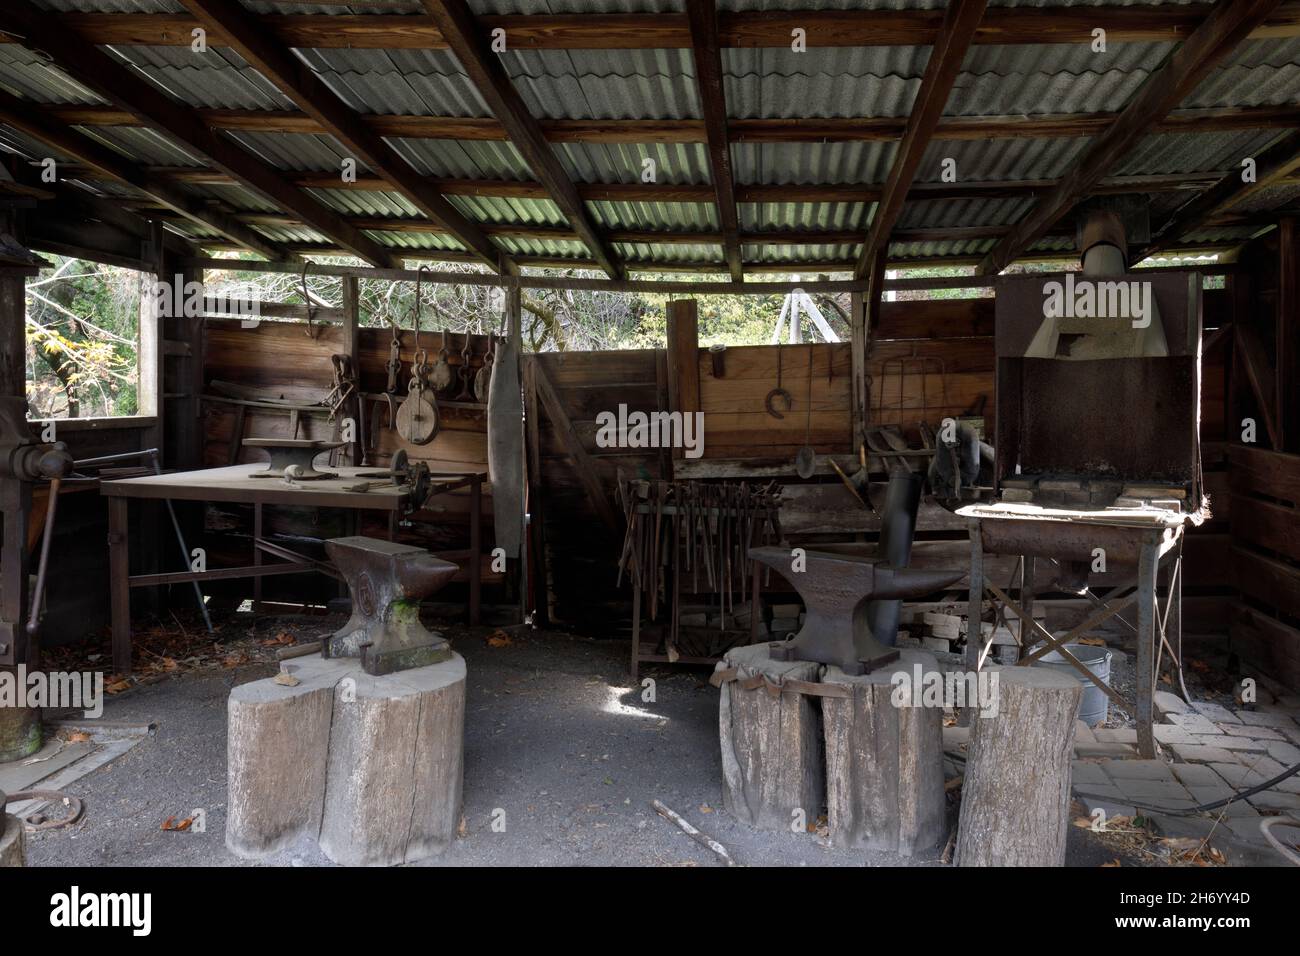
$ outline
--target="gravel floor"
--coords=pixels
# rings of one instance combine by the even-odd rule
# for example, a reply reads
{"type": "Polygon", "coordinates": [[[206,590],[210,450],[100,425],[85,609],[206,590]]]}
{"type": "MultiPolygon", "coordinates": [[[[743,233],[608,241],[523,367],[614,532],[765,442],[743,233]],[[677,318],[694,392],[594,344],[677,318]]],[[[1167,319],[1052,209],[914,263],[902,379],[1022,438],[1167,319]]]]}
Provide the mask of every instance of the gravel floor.
{"type": "MultiPolygon", "coordinates": [[[[717,693],[701,670],[650,670],[657,683],[657,701],[643,704],[639,689],[628,688],[624,643],[551,634],[515,637],[509,646],[488,646],[485,630],[446,630],[469,664],[463,834],[435,865],[588,865],[713,866],[718,861],[654,812],[649,801],[658,798],[726,845],[739,862],[754,865],[938,865],[939,849],[922,861],[835,849],[817,834],[762,833],[736,821],[720,809],[720,765],[717,740],[717,693]],[[506,832],[494,832],[490,823],[496,810],[505,810],[506,832]]],[[[109,699],[104,719],[157,722],[156,732],[124,756],[77,781],[70,789],[86,801],[86,817],[74,828],[30,835],[29,865],[246,865],[224,847],[226,698],[233,685],[273,674],[275,666],[264,663],[235,668],[203,667],[109,699]],[[169,816],[185,817],[200,807],[206,812],[206,832],[164,832],[159,827],[169,816]]],[[[1080,831],[1071,833],[1070,863],[1095,866],[1115,855],[1080,831]]],[[[305,842],[264,862],[273,865],[324,865],[329,863],[312,844],[305,842]]]]}

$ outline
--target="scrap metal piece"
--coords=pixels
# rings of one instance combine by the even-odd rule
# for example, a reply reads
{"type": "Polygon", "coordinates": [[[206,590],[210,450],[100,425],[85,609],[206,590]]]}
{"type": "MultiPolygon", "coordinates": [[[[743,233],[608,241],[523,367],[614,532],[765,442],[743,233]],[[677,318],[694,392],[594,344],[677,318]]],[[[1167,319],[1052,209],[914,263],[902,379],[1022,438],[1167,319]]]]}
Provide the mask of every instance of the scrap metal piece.
{"type": "Polygon", "coordinates": [[[375,676],[437,663],[451,658],[450,645],[441,634],[425,629],[419,618],[420,602],[446,585],[458,571],[457,565],[437,558],[421,548],[362,536],[352,536],[325,541],[327,553],[347,583],[352,601],[352,616],[344,627],[322,642],[322,657],[360,657],[364,671],[375,676]]]}
{"type": "Polygon", "coordinates": [[[806,551],[806,570],[792,574],[790,549],[775,547],[750,548],[748,555],[782,574],[796,588],[807,610],[803,628],[787,642],[774,642],[771,646],[773,659],[803,660],[836,665],[850,675],[863,674],[896,660],[900,652],[881,643],[870,631],[868,607],[872,601],[916,598],[951,585],[965,576],[965,570],[893,568],[884,563],[884,558],[806,551]]]}

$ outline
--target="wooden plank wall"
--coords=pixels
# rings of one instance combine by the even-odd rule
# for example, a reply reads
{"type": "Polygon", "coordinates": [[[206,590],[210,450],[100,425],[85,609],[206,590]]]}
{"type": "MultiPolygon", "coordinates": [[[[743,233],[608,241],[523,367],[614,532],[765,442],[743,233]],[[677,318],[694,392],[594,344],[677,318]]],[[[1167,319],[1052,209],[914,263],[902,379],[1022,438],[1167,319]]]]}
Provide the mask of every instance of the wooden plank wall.
{"type": "MultiPolygon", "coordinates": [[[[257,390],[258,396],[312,403],[322,400],[333,386],[331,355],[346,352],[342,325],[317,323],[314,336],[308,336],[304,323],[263,320],[246,328],[239,320],[207,320],[204,372],[205,392],[211,396],[216,382],[257,390]]],[[[481,407],[453,407],[440,402],[441,430],[431,443],[421,446],[407,444],[389,427],[381,427],[370,464],[379,469],[386,467],[396,449],[404,448],[411,459],[426,461],[433,472],[487,471],[486,411],[481,407]]],[[[470,497],[467,490],[432,499],[428,509],[414,516],[412,526],[401,529],[401,538],[441,552],[468,547],[470,497]]],[[[204,467],[230,464],[239,406],[217,400],[204,401],[204,467]]],[[[328,537],[348,533],[340,516],[315,514],[314,509],[277,508],[266,511],[268,532],[328,537]]],[[[359,329],[359,374],[362,391],[378,393],[385,389],[391,333],[386,329],[359,329]]],[[[225,536],[209,536],[209,545],[226,560],[246,561],[247,509],[209,509],[208,527],[219,526],[225,536]]],[[[291,437],[289,414],[283,410],[246,408],[243,437],[291,437]]],[[[334,437],[334,428],[325,415],[303,415],[297,437],[327,440],[334,437]]],[[[304,579],[265,579],[267,595],[305,593],[304,579]]],[[[405,388],[414,351],[414,334],[406,329],[401,335],[403,369],[398,382],[405,388]]],[[[492,515],[490,489],[486,487],[482,509],[484,551],[491,549],[492,515]]],[[[449,335],[449,362],[459,370],[464,335],[449,335]]],[[[480,368],[487,337],[471,336],[471,368],[480,368]]],[[[432,362],[437,360],[441,335],[424,332],[420,339],[432,362]]],[[[251,463],[267,459],[261,450],[235,448],[233,461],[251,463]]],[[[361,531],[385,537],[387,528],[367,524],[361,531]]],[[[485,584],[500,579],[486,576],[485,584]]]]}
{"type": "Polygon", "coordinates": [[[1300,456],[1239,445],[1231,445],[1228,455],[1233,494],[1231,517],[1232,565],[1241,599],[1233,604],[1230,631],[1232,647],[1244,660],[1294,690],[1300,690],[1300,456]]]}

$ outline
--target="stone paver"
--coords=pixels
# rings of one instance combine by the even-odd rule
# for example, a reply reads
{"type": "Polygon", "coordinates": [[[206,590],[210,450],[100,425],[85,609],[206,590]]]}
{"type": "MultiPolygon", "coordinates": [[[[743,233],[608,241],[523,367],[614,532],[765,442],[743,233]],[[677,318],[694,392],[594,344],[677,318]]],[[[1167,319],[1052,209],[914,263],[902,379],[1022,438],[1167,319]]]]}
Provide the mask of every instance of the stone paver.
{"type": "MultiPolygon", "coordinates": [[[[1267,752],[1270,741],[1265,741],[1242,737],[1233,737],[1225,734],[1214,737],[1198,737],[1196,742],[1227,750],[1248,754],[1252,753],[1263,754],[1267,752]]],[[[1249,762],[1249,757],[1239,758],[1249,762]]]]}
{"type": "Polygon", "coordinates": [[[1077,757],[1088,757],[1111,758],[1123,760],[1136,756],[1135,748],[1126,744],[1098,742],[1076,744],[1075,753],[1077,757]]]}
{"type": "Polygon", "coordinates": [[[1225,781],[1212,767],[1199,764],[1180,764],[1172,767],[1173,774],[1185,785],[1189,787],[1227,787],[1225,781]]]}
{"type": "Polygon", "coordinates": [[[1300,749],[1291,744],[1279,741],[1267,743],[1267,752],[1270,757],[1287,767],[1293,766],[1300,763],[1300,749]]]}
{"type": "MultiPolygon", "coordinates": [[[[1203,805],[1213,803],[1231,796],[1233,792],[1229,787],[1191,787],[1190,791],[1197,805],[1203,805]]],[[[1238,799],[1231,802],[1224,807],[1219,807],[1205,812],[1213,817],[1221,814],[1226,817],[1255,817],[1259,814],[1247,801],[1238,799]]]]}
{"type": "Polygon", "coordinates": [[[1239,722],[1237,716],[1231,711],[1220,705],[1207,702],[1198,702],[1194,704],[1195,710],[1212,721],[1229,723],[1234,724],[1239,722]]]}
{"type": "Polygon", "coordinates": [[[1115,784],[1126,797],[1139,802],[1148,803],[1167,808],[1186,808],[1195,805],[1192,794],[1177,781],[1159,781],[1124,779],[1116,779],[1115,784]]]}
{"type": "Polygon", "coordinates": [[[1229,750],[1215,746],[1200,744],[1172,744],[1171,748],[1176,756],[1183,762],[1208,764],[1221,763],[1229,763],[1235,759],[1229,750]]]}
{"type": "Polygon", "coordinates": [[[1202,738],[1183,727],[1173,724],[1155,724],[1153,728],[1153,733],[1157,741],[1166,745],[1177,743],[1188,744],[1194,744],[1202,742],[1202,738]]]}
{"type": "Polygon", "coordinates": [[[1282,811],[1286,812],[1290,815],[1300,818],[1300,794],[1287,793],[1274,790],[1267,790],[1248,798],[1251,805],[1260,809],[1282,811]]]}
{"type": "Polygon", "coordinates": [[[1100,765],[1112,779],[1117,781],[1125,779],[1134,780],[1165,781],[1175,781],[1170,765],[1158,760],[1107,760],[1100,765]]]}
{"type": "Polygon", "coordinates": [[[1111,779],[1098,763],[1080,760],[1076,760],[1072,762],[1071,783],[1072,787],[1079,787],[1090,784],[1107,785],[1111,784],[1111,779]]]}
{"type": "Polygon", "coordinates": [[[1133,744],[1137,743],[1137,731],[1133,728],[1099,728],[1094,731],[1095,739],[1099,742],[1133,744]]]}
{"type": "Polygon", "coordinates": [[[1188,713],[1192,707],[1175,694],[1167,691],[1158,690],[1153,693],[1153,703],[1158,713],[1162,714],[1177,713],[1188,713]]]}
{"type": "Polygon", "coordinates": [[[1223,733],[1227,735],[1259,740],[1284,740],[1283,735],[1276,730],[1271,728],[1259,726],[1235,724],[1224,724],[1219,727],[1223,733]]]}
{"type": "Polygon", "coordinates": [[[1215,723],[1199,713],[1188,713],[1186,714],[1169,714],[1168,718],[1172,723],[1185,729],[1192,733],[1203,735],[1212,735],[1222,733],[1215,723]]]}
{"type": "MultiPolygon", "coordinates": [[[[1124,798],[1116,788],[1110,788],[1116,790],[1112,796],[1101,795],[1097,796],[1081,795],[1079,798],[1089,816],[1098,808],[1102,809],[1107,817],[1126,816],[1132,817],[1139,814],[1136,808],[1122,802],[1124,798]]],[[[1099,794],[1107,793],[1098,788],[1099,794]]]]}
{"type": "Polygon", "coordinates": [[[1242,711],[1237,715],[1242,724],[1291,729],[1298,725],[1288,716],[1284,714],[1262,711],[1242,711]]]}

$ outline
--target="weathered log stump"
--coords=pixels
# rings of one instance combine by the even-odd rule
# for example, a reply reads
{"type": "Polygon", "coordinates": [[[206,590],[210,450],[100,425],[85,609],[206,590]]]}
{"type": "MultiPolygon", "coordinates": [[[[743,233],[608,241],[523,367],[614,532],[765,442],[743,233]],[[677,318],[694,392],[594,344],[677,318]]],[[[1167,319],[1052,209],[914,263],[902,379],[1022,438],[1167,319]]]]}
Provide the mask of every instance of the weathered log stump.
{"type": "MultiPolygon", "coordinates": [[[[801,811],[803,820],[814,821],[824,801],[825,786],[819,709],[809,696],[793,692],[774,693],[765,685],[744,689],[738,680],[721,684],[719,723],[724,784],[723,807],[741,820],[761,828],[789,830],[801,811]]],[[[731,648],[716,668],[720,671],[735,668],[740,681],[760,675],[773,682],[793,679],[815,682],[821,666],[813,662],[771,660],[767,644],[731,648]]]]}
{"type": "Polygon", "coordinates": [[[380,676],[366,674],[357,658],[304,658],[291,673],[301,682],[289,687],[268,679],[236,687],[229,698],[229,812],[225,843],[237,855],[256,858],[279,851],[304,834],[316,839],[325,854],[342,865],[391,865],[423,859],[443,851],[453,838],[460,818],[463,771],[463,737],[466,669],[463,658],[455,654],[446,662],[380,676]]]}
{"type": "Polygon", "coordinates": [[[828,666],[821,682],[851,688],[851,696],[821,698],[825,739],[828,820],[831,842],[838,846],[886,851],[909,857],[934,847],[946,833],[946,812],[942,758],[942,706],[913,705],[910,690],[901,706],[895,698],[895,674],[905,674],[909,684],[928,674],[937,679],[943,679],[933,655],[904,648],[898,662],[861,676],[849,676],[836,666],[828,666]]]}
{"type": "Polygon", "coordinates": [[[5,814],[1,822],[3,831],[0,835],[0,868],[24,866],[24,824],[19,818],[11,814],[5,814]]]}
{"type": "Polygon", "coordinates": [[[1070,675],[1035,667],[993,668],[998,679],[996,716],[976,716],[972,721],[954,862],[960,866],[1062,866],[1064,861],[1069,818],[1071,763],[1076,716],[1082,692],[1081,683],[1070,675]]]}

